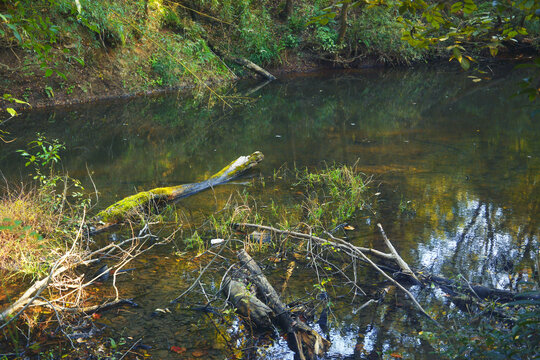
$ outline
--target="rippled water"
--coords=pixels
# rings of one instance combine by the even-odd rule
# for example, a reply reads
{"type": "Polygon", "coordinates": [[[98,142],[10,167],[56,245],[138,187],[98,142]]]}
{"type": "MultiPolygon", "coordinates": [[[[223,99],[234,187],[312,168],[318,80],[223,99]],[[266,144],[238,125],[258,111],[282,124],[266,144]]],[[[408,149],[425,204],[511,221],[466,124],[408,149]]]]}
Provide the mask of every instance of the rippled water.
{"type": "MultiPolygon", "coordinates": [[[[427,70],[339,72],[287,78],[273,82],[251,94],[257,100],[230,110],[202,105],[174,94],[161,97],[86,105],[71,109],[32,113],[7,125],[18,140],[3,146],[0,155],[0,169],[10,182],[27,178],[23,160],[14,152],[41,132],[66,143],[68,150],[62,157],[65,170],[92,188],[88,175],[89,170],[100,194],[98,209],[138,190],[203,180],[236,157],[260,150],[266,155],[259,172],[266,186],[258,180],[248,180],[250,193],[263,199],[294,203],[287,180],[273,180],[273,171],[283,166],[318,168],[330,163],[357,164],[363,172],[373,176],[379,194],[377,212],[355,219],[354,242],[383,248],[374,225],[380,221],[399,252],[412,266],[449,277],[464,276],[467,280],[498,288],[517,290],[519,282],[532,279],[534,268],[532,259],[537,252],[540,209],[540,116],[535,106],[522,97],[513,97],[520,74],[500,70],[493,80],[474,83],[464,73],[435,69],[427,70]]],[[[187,261],[194,255],[175,256],[180,246],[164,247],[134,262],[136,270],[119,283],[125,297],[133,296],[141,307],[105,312],[101,321],[112,335],[140,339],[153,347],[147,352],[156,358],[190,358],[203,348],[205,358],[223,358],[231,355],[222,337],[237,337],[238,345],[248,347],[251,342],[242,337],[242,323],[227,325],[201,313],[185,309],[186,302],[174,308],[170,316],[150,317],[152,310],[164,307],[196,279],[200,263],[187,261]],[[169,352],[171,346],[186,347],[184,355],[169,352]]],[[[398,293],[377,307],[354,313],[368,298],[356,297],[353,303],[338,290],[332,295],[333,307],[328,336],[334,342],[328,358],[380,358],[394,352],[408,358],[435,358],[429,345],[417,336],[423,325],[409,303],[398,293]]],[[[248,185],[236,182],[182,201],[181,208],[195,224],[219,208],[231,193],[248,185]]],[[[285,295],[288,300],[304,296],[314,285],[310,268],[298,267],[285,295]]],[[[293,357],[282,338],[259,348],[259,356],[278,359],[293,357]]],[[[265,269],[276,284],[281,284],[285,263],[265,269]]],[[[253,84],[245,83],[229,93],[233,97],[247,94],[253,84]]],[[[204,279],[210,289],[217,289],[221,275],[216,273],[204,279]]],[[[367,289],[376,290],[368,270],[363,270],[367,289]]],[[[194,296],[192,302],[203,303],[204,297],[194,296]]],[[[104,293],[112,290],[104,284],[104,293]]],[[[428,303],[431,298],[420,295],[428,303]]]]}

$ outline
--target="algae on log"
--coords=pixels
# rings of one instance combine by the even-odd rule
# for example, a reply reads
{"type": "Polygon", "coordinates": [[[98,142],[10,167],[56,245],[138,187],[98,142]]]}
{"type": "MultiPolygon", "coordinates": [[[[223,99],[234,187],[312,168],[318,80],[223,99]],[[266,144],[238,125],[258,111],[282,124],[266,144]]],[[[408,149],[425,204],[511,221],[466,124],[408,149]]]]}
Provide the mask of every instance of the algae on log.
{"type": "Polygon", "coordinates": [[[163,205],[194,194],[207,189],[227,182],[240,176],[263,160],[264,156],[258,151],[248,156],[241,156],[208,179],[198,183],[193,183],[176,186],[156,188],[148,191],[144,191],[125,198],[115,203],[96,215],[97,220],[110,224],[119,223],[129,218],[153,208],[159,209],[163,205]]]}

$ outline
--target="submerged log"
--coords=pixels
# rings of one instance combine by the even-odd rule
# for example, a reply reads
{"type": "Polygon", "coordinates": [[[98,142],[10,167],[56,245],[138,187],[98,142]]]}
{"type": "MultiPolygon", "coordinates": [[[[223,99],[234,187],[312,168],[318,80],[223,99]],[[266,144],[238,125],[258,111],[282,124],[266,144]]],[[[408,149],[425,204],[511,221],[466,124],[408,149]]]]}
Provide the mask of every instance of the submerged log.
{"type": "Polygon", "coordinates": [[[272,309],[257,298],[247,287],[246,282],[234,280],[230,278],[226,278],[222,286],[222,290],[228,301],[236,308],[238,313],[245,317],[254,324],[259,329],[269,329],[272,327],[272,323],[271,319],[274,315],[272,309]]]}
{"type": "Polygon", "coordinates": [[[272,321],[287,333],[287,339],[290,349],[294,351],[299,359],[307,359],[312,360],[324,355],[328,350],[331,343],[306,324],[292,315],[287,306],[282,303],[278,294],[263,274],[261,269],[245,250],[241,250],[238,254],[241,266],[233,275],[225,280],[222,287],[228,297],[242,316],[254,320],[254,324],[258,327],[257,321],[265,324],[264,316],[270,316],[272,321]],[[246,290],[245,286],[237,284],[247,281],[254,287],[257,301],[253,300],[254,295],[246,290]],[[234,277],[245,277],[245,280],[235,282],[234,277]],[[234,301],[241,304],[241,306],[236,305],[234,301]],[[269,313],[266,308],[271,309],[269,313]]]}
{"type": "Polygon", "coordinates": [[[210,178],[201,182],[169,187],[163,187],[141,192],[123,199],[110,206],[96,215],[96,220],[111,224],[119,223],[129,218],[148,211],[155,208],[158,209],[164,205],[192,195],[207,189],[230,181],[240,176],[255,166],[262,161],[264,157],[262,153],[257,151],[248,156],[242,156],[232,162],[210,178]]]}

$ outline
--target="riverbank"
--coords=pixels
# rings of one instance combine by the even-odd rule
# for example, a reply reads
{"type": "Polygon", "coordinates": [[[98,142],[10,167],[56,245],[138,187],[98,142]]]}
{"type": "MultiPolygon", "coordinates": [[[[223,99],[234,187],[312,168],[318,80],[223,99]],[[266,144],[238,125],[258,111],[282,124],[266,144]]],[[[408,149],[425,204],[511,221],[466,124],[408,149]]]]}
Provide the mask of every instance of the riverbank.
{"type": "MultiPolygon", "coordinates": [[[[0,5],[0,85],[2,109],[12,108],[18,111],[33,108],[84,103],[98,100],[154,94],[178,89],[211,87],[219,95],[216,84],[227,84],[236,79],[254,76],[250,71],[238,64],[238,59],[246,59],[275,73],[309,72],[318,69],[387,66],[405,66],[435,62],[452,56],[442,39],[440,46],[421,46],[405,40],[406,31],[401,14],[387,6],[356,6],[328,9],[332,2],[324,1],[249,2],[195,2],[179,3],[164,0],[108,1],[86,1],[56,0],[51,3],[39,0],[0,5]]],[[[494,53],[486,47],[466,50],[479,61],[494,54],[522,53],[527,49],[538,49],[538,29],[532,19],[524,22],[523,34],[513,36],[518,40],[508,46],[498,46],[494,53]]],[[[421,16],[411,11],[406,17],[412,21],[421,21],[421,16]]]]}

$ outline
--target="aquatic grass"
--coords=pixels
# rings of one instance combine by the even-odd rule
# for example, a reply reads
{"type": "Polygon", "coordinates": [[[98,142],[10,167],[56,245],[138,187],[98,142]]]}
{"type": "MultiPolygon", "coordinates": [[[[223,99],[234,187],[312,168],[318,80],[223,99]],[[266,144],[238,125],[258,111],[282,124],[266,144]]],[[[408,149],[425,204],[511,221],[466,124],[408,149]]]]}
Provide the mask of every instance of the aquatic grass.
{"type": "Polygon", "coordinates": [[[300,172],[297,169],[295,186],[303,186],[308,194],[305,199],[302,206],[306,214],[307,222],[315,226],[328,229],[330,227],[334,227],[352,218],[356,212],[364,209],[368,202],[369,198],[367,191],[371,179],[359,171],[356,165],[350,166],[343,165],[339,166],[332,166],[317,172],[310,172],[307,168],[300,172]]]}
{"type": "Polygon", "coordinates": [[[184,242],[186,246],[186,250],[191,250],[195,251],[198,253],[200,253],[207,249],[206,248],[205,243],[201,236],[199,235],[197,230],[196,229],[191,236],[184,239],[184,242]]]}

